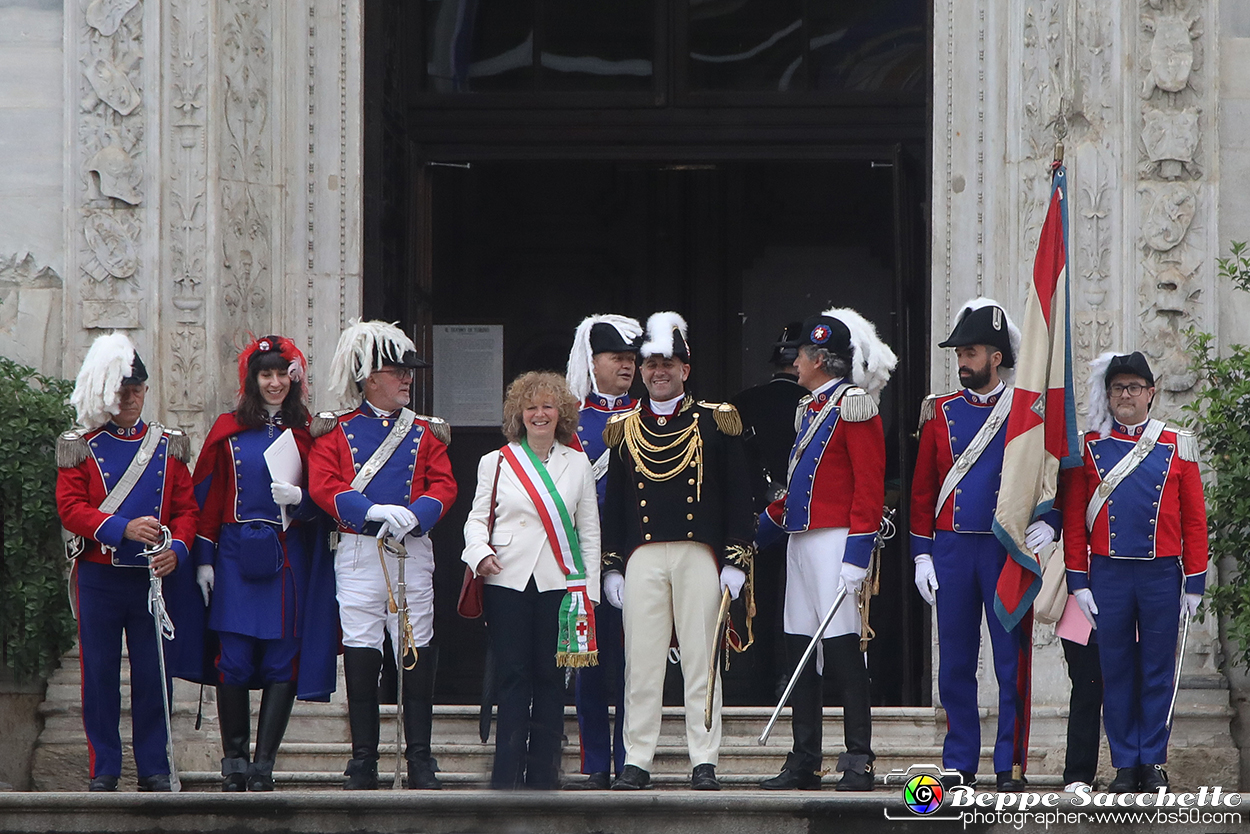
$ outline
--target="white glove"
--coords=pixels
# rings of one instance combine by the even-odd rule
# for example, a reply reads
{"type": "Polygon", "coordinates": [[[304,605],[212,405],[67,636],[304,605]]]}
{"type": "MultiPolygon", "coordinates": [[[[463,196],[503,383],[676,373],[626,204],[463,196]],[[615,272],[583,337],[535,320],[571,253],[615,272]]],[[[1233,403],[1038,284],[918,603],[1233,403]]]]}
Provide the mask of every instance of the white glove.
{"type": "Polygon", "coordinates": [[[1196,615],[1202,602],[1203,594],[1196,594],[1186,593],[1184,596],[1184,607],[1187,617],[1191,619],[1196,615]]]}
{"type": "Polygon", "coordinates": [[[603,577],[603,587],[605,599],[614,607],[618,609],[623,609],[623,597],[625,582],[622,572],[613,570],[605,573],[603,577]]]}
{"type": "Polygon", "coordinates": [[[1074,591],[1074,595],[1078,606],[1092,628],[1096,629],[1097,627],[1095,618],[1099,611],[1090,589],[1085,588],[1074,591]]]}
{"type": "Polygon", "coordinates": [[[935,604],[936,594],[939,586],[930,554],[921,554],[914,558],[915,569],[914,582],[923,600],[931,606],[935,604]]]}
{"type": "Polygon", "coordinates": [[[1033,522],[1026,528],[1025,539],[1026,546],[1036,555],[1043,547],[1054,542],[1056,538],[1055,531],[1050,524],[1042,520],[1038,520],[1033,522]]]}
{"type": "Polygon", "coordinates": [[[867,575],[867,569],[843,562],[841,569],[841,582],[847,589],[848,595],[854,595],[858,593],[867,575]]]}
{"type": "Polygon", "coordinates": [[[720,572],[720,588],[722,596],[727,589],[729,591],[731,599],[737,600],[746,581],[746,576],[745,572],[735,566],[725,565],[720,572]]]}
{"type": "Polygon", "coordinates": [[[410,509],[404,506],[389,504],[374,504],[366,513],[366,520],[383,522],[381,530],[379,530],[378,537],[382,539],[388,530],[397,538],[401,538],[417,526],[417,519],[410,509]]]}
{"type": "Polygon", "coordinates": [[[210,594],[214,587],[215,579],[214,566],[206,564],[197,567],[196,572],[196,582],[202,593],[205,605],[208,606],[210,602],[210,594]]]}
{"type": "Polygon", "coordinates": [[[271,494],[276,504],[294,506],[300,504],[303,496],[302,490],[298,487],[288,483],[277,481],[271,482],[271,494]]]}

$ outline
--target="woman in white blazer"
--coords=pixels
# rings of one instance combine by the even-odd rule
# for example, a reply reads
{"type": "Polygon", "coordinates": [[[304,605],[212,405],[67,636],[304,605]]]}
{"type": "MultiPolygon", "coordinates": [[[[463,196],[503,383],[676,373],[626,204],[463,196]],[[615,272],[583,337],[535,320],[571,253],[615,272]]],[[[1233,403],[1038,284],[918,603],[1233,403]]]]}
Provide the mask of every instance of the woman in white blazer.
{"type": "MultiPolygon", "coordinates": [[[[463,561],[484,578],[483,607],[496,668],[498,711],[495,757],[491,782],[493,788],[557,789],[564,725],[564,674],[556,661],[561,605],[571,587],[546,531],[538,507],[512,461],[541,462],[575,528],[585,573],[585,593],[591,605],[599,602],[600,538],[595,481],[588,456],[571,447],[578,422],[578,405],[561,374],[531,371],[511,382],[505,398],[503,432],[510,445],[481,457],[473,506],[465,526],[463,561]],[[492,510],[491,494],[495,494],[493,532],[488,532],[492,510]]],[[[530,487],[549,495],[541,476],[530,480],[530,487]]]]}

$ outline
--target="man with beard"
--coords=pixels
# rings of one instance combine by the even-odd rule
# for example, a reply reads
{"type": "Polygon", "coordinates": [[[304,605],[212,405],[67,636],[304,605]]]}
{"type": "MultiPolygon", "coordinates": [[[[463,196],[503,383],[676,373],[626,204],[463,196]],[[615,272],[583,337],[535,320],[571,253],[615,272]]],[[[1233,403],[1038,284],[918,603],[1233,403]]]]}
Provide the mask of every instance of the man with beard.
{"type": "MultiPolygon", "coordinates": [[[[980,755],[980,724],[977,693],[977,672],[983,608],[988,623],[999,696],[998,722],[993,754],[997,791],[1021,791],[1027,780],[1013,777],[1015,749],[1027,749],[1027,681],[1023,677],[1019,656],[1030,649],[1031,630],[1019,626],[1007,633],[994,610],[996,586],[1007,555],[992,530],[1005,448],[1006,426],[1014,391],[1011,385],[1021,335],[999,303],[982,297],[963,305],[951,335],[938,347],[955,348],[962,391],[927,397],[921,409],[920,444],[912,491],[911,542],[916,586],[926,602],[937,607],[939,659],[938,685],[940,698],[949,720],[943,748],[943,767],[952,774],[942,778],[947,785],[974,783],[980,755]]],[[[1054,512],[1028,526],[1025,543],[1035,552],[1057,537],[1058,513],[1054,512]]]]}

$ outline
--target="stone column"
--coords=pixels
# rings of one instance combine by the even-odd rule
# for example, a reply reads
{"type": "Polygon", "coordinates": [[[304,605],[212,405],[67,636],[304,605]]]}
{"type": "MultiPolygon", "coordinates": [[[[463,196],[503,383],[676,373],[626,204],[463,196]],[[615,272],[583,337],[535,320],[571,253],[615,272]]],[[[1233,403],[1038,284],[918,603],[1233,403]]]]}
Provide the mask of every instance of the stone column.
{"type": "MultiPolygon", "coordinates": [[[[937,0],[934,31],[932,333],[945,334],[962,300],[978,295],[993,295],[1021,317],[1049,192],[1049,168],[1058,140],[1065,142],[1069,180],[1070,258],[1080,424],[1084,427],[1085,362],[1107,349],[1144,351],[1159,377],[1156,416],[1175,417],[1197,381],[1188,371],[1182,330],[1190,325],[1218,333],[1215,287],[1219,199],[1217,112],[1217,0],[1134,0],[1125,4],[1091,0],[1040,0],[1027,4],[972,0],[937,0]]],[[[1034,686],[1034,747],[1054,743],[1063,726],[1046,727],[1046,716],[1060,717],[1067,698],[1067,678],[1053,627],[1038,627],[1035,633],[1034,686]]],[[[1192,629],[1184,674],[1215,676],[1216,635],[1211,620],[1192,629]]],[[[931,391],[946,391],[958,385],[950,355],[935,354],[931,367],[931,391]]],[[[1185,733],[1184,714],[1173,742],[1228,745],[1227,731],[1185,733]]],[[[992,667],[983,656],[982,706],[993,705],[992,667]]]]}

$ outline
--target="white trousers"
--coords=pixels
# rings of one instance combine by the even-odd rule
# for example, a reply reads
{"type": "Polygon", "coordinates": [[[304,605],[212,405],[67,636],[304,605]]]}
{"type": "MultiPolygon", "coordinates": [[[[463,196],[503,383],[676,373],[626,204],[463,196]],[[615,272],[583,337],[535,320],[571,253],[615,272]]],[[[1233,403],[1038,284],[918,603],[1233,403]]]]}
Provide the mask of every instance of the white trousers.
{"type": "MultiPolygon", "coordinates": [[[[842,560],[849,532],[849,528],[824,528],[790,534],[787,546],[787,569],[783,623],[784,631],[789,634],[814,636],[835,598],[840,584],[842,560]]],[[[857,598],[848,598],[843,603],[823,634],[823,638],[860,633],[861,624],[857,598]]]]}
{"type": "Polygon", "coordinates": [[[625,578],[623,617],[625,640],[625,709],[624,732],[626,763],[650,772],[661,729],[664,681],[672,632],[676,629],[684,681],[685,723],[691,767],[706,763],[717,765],[721,740],[721,687],[718,680],[715,693],[712,730],[704,729],[709,659],[720,599],[718,562],[707,545],[689,542],[647,544],[635,550],[628,559],[625,578]]]}
{"type": "MultiPolygon", "coordinates": [[[[387,587],[375,537],[341,533],[335,559],[336,597],[338,602],[344,647],[383,649],[384,628],[392,637],[392,647],[398,657],[399,622],[397,613],[389,613],[387,587]]],[[[434,634],[434,590],[433,586],[434,560],[432,545],[428,536],[417,537],[409,536],[402,541],[407,550],[405,573],[406,595],[415,647],[429,646],[434,634]]],[[[391,590],[396,590],[399,577],[399,559],[388,552],[385,557],[391,590]]]]}

